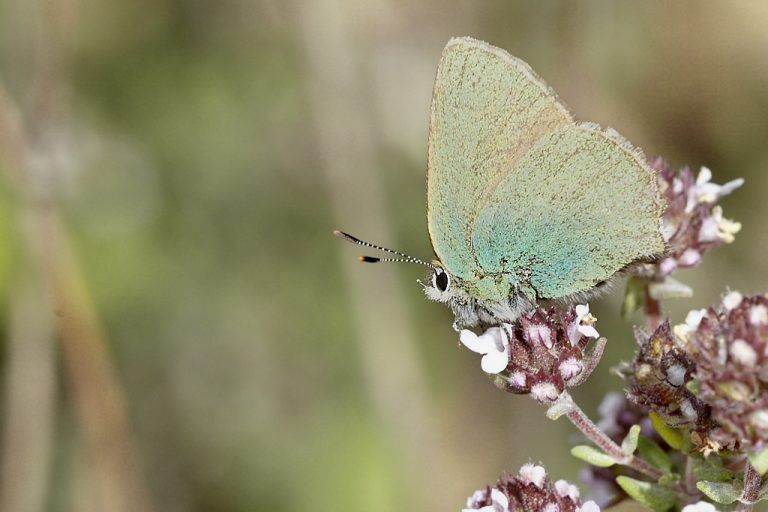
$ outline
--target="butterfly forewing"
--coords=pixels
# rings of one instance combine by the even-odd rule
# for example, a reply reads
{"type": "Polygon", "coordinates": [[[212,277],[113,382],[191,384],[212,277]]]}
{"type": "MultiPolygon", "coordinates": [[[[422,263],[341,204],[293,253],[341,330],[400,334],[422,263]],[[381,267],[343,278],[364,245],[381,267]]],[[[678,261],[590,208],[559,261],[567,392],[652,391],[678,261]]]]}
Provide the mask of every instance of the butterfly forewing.
{"type": "MultiPolygon", "coordinates": [[[[458,38],[450,40],[441,57],[434,89],[430,123],[428,184],[428,223],[431,240],[437,256],[450,272],[463,279],[472,279],[485,272],[480,264],[481,259],[472,245],[472,234],[484,203],[507,173],[515,169],[518,161],[543,137],[564,126],[574,125],[570,114],[544,82],[523,62],[488,44],[468,38],[458,38]]],[[[506,236],[514,237],[514,226],[507,226],[506,236]]],[[[519,207],[510,199],[508,207],[519,207]]]]}

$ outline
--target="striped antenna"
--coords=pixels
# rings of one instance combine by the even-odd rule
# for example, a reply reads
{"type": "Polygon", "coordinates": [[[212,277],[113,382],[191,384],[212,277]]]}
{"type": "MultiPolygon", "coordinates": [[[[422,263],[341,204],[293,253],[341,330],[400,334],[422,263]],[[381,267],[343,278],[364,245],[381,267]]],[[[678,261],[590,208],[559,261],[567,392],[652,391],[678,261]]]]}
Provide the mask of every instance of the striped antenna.
{"type": "Polygon", "coordinates": [[[359,239],[347,233],[338,230],[334,230],[334,235],[342,239],[355,244],[391,253],[400,256],[399,258],[381,258],[369,256],[360,256],[359,258],[361,262],[371,263],[386,262],[404,262],[415,263],[423,265],[433,269],[436,267],[432,264],[424,261],[418,258],[413,257],[401,252],[373,244],[359,239]]]}

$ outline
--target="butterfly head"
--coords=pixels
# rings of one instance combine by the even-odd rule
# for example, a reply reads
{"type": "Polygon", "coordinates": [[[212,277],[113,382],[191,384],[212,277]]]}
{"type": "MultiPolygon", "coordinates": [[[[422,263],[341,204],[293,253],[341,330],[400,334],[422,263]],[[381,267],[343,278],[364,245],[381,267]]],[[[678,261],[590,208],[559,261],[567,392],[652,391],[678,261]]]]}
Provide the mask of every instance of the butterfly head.
{"type": "Polygon", "coordinates": [[[458,283],[439,261],[428,262],[401,252],[364,241],[347,233],[336,230],[333,235],[355,244],[390,253],[398,256],[383,258],[368,256],[360,256],[360,261],[368,263],[391,262],[404,262],[422,264],[430,269],[427,279],[418,281],[423,287],[428,298],[440,302],[448,302],[462,292],[458,283]]]}

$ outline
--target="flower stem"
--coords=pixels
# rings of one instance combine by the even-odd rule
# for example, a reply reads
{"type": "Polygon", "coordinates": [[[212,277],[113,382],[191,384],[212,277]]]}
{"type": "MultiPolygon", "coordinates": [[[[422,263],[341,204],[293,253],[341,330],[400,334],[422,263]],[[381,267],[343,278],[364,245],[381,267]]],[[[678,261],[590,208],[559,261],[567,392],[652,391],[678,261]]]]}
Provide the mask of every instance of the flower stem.
{"type": "Polygon", "coordinates": [[[648,328],[654,331],[657,329],[661,322],[661,307],[659,301],[651,297],[649,288],[650,284],[649,282],[645,284],[644,297],[644,311],[648,328]]]}
{"type": "Polygon", "coordinates": [[[742,511],[751,511],[754,504],[758,501],[762,478],[748,460],[745,461],[744,482],[744,487],[737,510],[742,511]]]}
{"type": "Polygon", "coordinates": [[[618,444],[617,444],[593,423],[576,403],[571,400],[571,406],[565,414],[572,423],[588,438],[606,453],[612,457],[621,464],[629,467],[657,481],[663,475],[662,471],[654,467],[644,460],[633,455],[627,456],[618,444]]]}

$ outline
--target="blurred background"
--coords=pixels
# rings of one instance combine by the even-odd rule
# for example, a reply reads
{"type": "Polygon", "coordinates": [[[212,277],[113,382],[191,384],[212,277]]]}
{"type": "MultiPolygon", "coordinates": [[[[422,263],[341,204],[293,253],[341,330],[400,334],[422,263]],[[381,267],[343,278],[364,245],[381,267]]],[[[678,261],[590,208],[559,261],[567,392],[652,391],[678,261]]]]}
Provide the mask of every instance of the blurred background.
{"type": "MultiPolygon", "coordinates": [[[[417,283],[423,269],[406,265],[359,266],[357,249],[330,236],[335,227],[425,259],[431,256],[424,205],[428,114],[433,78],[442,47],[451,35],[470,35],[488,41],[525,60],[552,85],[578,118],[614,127],[651,156],[662,155],[675,166],[710,166],[718,183],[744,176],[747,185],[722,202],[726,215],[744,223],[735,243],[708,254],[699,268],[677,275],[697,291],[693,298],[669,303],[667,312],[679,323],[688,309],[706,306],[728,287],[750,293],[768,290],[768,200],[768,4],[759,0],[695,2],[527,1],[279,0],[0,0],[0,511],[324,511],[459,510],[470,493],[530,460],[544,462],[553,478],[577,479],[579,465],[568,453],[574,429],[564,421],[548,421],[533,400],[497,392],[480,370],[477,356],[458,346],[448,309],[426,301],[417,283]]],[[[621,291],[592,305],[609,348],[596,374],[573,394],[591,416],[606,390],[621,390],[622,383],[607,370],[632,354],[631,325],[618,317],[621,291]]]]}

